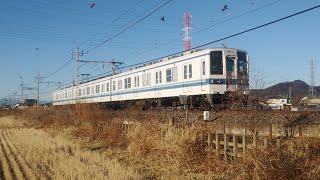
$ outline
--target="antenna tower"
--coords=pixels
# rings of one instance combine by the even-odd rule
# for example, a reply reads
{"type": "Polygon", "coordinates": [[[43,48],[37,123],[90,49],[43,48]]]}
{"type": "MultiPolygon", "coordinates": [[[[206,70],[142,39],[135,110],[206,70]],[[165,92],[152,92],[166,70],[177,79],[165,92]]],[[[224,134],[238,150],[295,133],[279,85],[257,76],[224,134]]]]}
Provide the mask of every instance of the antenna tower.
{"type": "Polygon", "coordinates": [[[310,65],[310,78],[309,93],[309,97],[313,98],[314,96],[315,79],[314,70],[314,60],[315,59],[311,58],[310,65]]]}
{"type": "Polygon", "coordinates": [[[190,37],[189,30],[191,29],[190,27],[191,21],[190,23],[191,14],[190,12],[186,12],[184,15],[184,28],[183,30],[185,31],[184,44],[184,50],[186,51],[190,49],[190,37]]]}

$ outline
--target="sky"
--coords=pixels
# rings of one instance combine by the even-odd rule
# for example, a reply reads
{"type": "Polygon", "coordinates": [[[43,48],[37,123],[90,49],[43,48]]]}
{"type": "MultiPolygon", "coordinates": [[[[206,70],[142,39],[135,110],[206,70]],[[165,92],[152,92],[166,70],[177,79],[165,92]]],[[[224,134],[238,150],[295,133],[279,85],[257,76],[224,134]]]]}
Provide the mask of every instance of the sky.
{"type": "MultiPolygon", "coordinates": [[[[196,47],[284,17],[315,6],[320,5],[320,0],[190,0],[186,1],[172,0],[120,0],[116,1],[94,0],[2,0],[0,8],[0,61],[1,65],[0,76],[0,98],[21,98],[21,84],[24,83],[24,95],[28,98],[36,98],[36,91],[32,90],[37,86],[35,77],[39,75],[41,80],[40,87],[40,100],[52,101],[52,91],[64,86],[70,86],[76,74],[75,52],[77,47],[85,53],[80,59],[93,61],[112,60],[124,62],[126,66],[158,58],[182,51],[184,47],[183,14],[189,11],[192,15],[190,28],[191,48],[196,47]],[[226,4],[229,9],[221,11],[226,4]],[[160,21],[163,16],[165,21],[160,21]],[[92,3],[96,4],[91,8],[92,3]]],[[[202,47],[207,48],[222,47],[224,43],[228,47],[246,50],[250,58],[250,83],[251,89],[262,85],[266,87],[282,82],[302,80],[310,84],[310,61],[314,58],[315,85],[320,86],[320,44],[320,7],[313,10],[277,23],[228,39],[202,47]]],[[[80,74],[90,74],[89,78],[97,76],[110,71],[110,66],[92,63],[80,63],[80,74]]]]}

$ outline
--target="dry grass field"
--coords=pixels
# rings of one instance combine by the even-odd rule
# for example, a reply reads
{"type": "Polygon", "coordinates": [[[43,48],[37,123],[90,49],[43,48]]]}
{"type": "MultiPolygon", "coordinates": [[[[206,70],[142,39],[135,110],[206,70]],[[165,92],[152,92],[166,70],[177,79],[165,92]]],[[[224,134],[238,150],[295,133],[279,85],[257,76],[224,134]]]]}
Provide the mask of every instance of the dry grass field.
{"type": "Polygon", "coordinates": [[[29,127],[29,128],[24,127],[18,120],[16,120],[12,117],[0,117],[0,140],[1,144],[0,149],[1,175],[1,179],[87,179],[139,179],[137,172],[131,168],[122,165],[114,159],[111,159],[98,152],[92,152],[91,150],[83,148],[71,141],[67,140],[63,137],[59,136],[54,136],[42,130],[29,127]]]}
{"type": "Polygon", "coordinates": [[[0,119],[0,136],[1,144],[0,148],[1,176],[7,179],[17,179],[21,178],[34,179],[320,179],[320,138],[307,138],[299,135],[300,130],[312,124],[316,124],[320,121],[318,113],[307,113],[309,114],[263,111],[228,111],[216,112],[212,117],[216,121],[208,123],[203,123],[201,112],[190,112],[189,117],[190,122],[185,122],[184,111],[117,111],[105,110],[99,106],[90,105],[83,105],[76,114],[73,107],[57,107],[38,110],[32,109],[16,112],[14,116],[5,116],[0,119]],[[264,130],[270,123],[278,125],[276,130],[282,137],[270,137],[270,144],[266,147],[250,148],[237,159],[224,159],[208,147],[205,134],[209,132],[220,132],[234,130],[239,133],[244,127],[249,135],[260,136],[264,130]],[[283,143],[280,150],[276,145],[275,138],[281,138],[283,143]],[[294,143],[294,147],[289,146],[294,143]]]}

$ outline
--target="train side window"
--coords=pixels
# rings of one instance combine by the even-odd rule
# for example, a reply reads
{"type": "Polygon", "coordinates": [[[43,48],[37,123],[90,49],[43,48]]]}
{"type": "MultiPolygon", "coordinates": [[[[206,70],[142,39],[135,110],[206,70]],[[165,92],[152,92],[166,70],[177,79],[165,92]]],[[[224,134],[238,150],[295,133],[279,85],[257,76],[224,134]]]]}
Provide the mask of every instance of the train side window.
{"type": "Polygon", "coordinates": [[[87,91],[86,89],[87,95],[90,95],[90,87],[87,87],[87,91]]]}
{"type": "Polygon", "coordinates": [[[172,76],[171,72],[172,74],[171,68],[167,68],[169,69],[166,69],[166,80],[167,82],[171,82],[172,80],[172,76]]]}
{"type": "Polygon", "coordinates": [[[157,71],[155,75],[156,75],[156,79],[155,77],[156,80],[155,83],[157,84],[162,83],[162,76],[161,71],[157,71]]]}
{"type": "Polygon", "coordinates": [[[109,83],[110,82],[107,82],[106,85],[106,92],[109,92],[109,86],[110,88],[109,83]]]}
{"type": "Polygon", "coordinates": [[[116,89],[116,82],[114,80],[112,83],[112,90],[115,91],[116,89]]]}
{"type": "Polygon", "coordinates": [[[91,94],[94,94],[95,93],[94,89],[95,89],[94,85],[92,85],[91,88],[91,94]]]}
{"type": "Polygon", "coordinates": [[[187,71],[188,67],[187,65],[184,65],[184,71],[183,69],[184,73],[184,79],[187,79],[188,75],[187,77],[188,69],[187,71]]]}
{"type": "Polygon", "coordinates": [[[101,84],[101,93],[104,93],[105,91],[105,84],[101,84]]]}
{"type": "Polygon", "coordinates": [[[159,71],[159,83],[162,83],[162,71],[159,71]]]}
{"type": "Polygon", "coordinates": [[[145,86],[150,86],[151,84],[151,73],[145,73],[144,75],[143,73],[142,80],[142,85],[145,86]]]}
{"type": "Polygon", "coordinates": [[[86,94],[86,89],[84,88],[82,90],[83,92],[82,93],[84,97],[86,94]]]}
{"type": "Polygon", "coordinates": [[[190,64],[186,65],[188,64],[184,65],[183,72],[184,70],[184,79],[192,78],[192,64],[190,64]]]}
{"type": "Polygon", "coordinates": [[[127,85],[128,89],[131,88],[131,78],[132,77],[128,78],[128,84],[127,85]]]}
{"type": "Polygon", "coordinates": [[[213,74],[223,74],[223,70],[222,57],[222,51],[214,51],[210,52],[210,73],[213,74]]]}
{"type": "Polygon", "coordinates": [[[202,75],[204,76],[206,73],[206,66],[205,61],[202,61],[202,75]]]}
{"type": "Polygon", "coordinates": [[[122,80],[118,80],[118,90],[121,90],[122,88],[122,80]]]}
{"type": "Polygon", "coordinates": [[[129,78],[125,78],[125,89],[130,89],[131,87],[131,77],[129,78]]]}
{"type": "Polygon", "coordinates": [[[96,92],[96,93],[100,93],[100,85],[98,83],[95,88],[96,92]]]}
{"type": "Polygon", "coordinates": [[[135,87],[139,87],[139,78],[140,80],[139,76],[135,76],[135,87]]]}
{"type": "Polygon", "coordinates": [[[189,64],[189,78],[192,78],[192,64],[189,64]]]}
{"type": "Polygon", "coordinates": [[[82,89],[79,89],[78,92],[79,96],[82,96],[82,89]]]}
{"type": "Polygon", "coordinates": [[[174,82],[178,81],[178,74],[177,67],[172,67],[174,68],[167,68],[166,71],[166,78],[167,82],[174,82]]]}

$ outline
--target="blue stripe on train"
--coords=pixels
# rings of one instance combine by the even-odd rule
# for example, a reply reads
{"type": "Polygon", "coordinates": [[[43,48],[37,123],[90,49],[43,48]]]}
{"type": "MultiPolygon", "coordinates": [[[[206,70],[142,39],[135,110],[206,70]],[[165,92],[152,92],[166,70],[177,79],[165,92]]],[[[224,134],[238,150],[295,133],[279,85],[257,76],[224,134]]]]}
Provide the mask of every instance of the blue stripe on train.
{"type": "MultiPolygon", "coordinates": [[[[192,87],[204,85],[215,84],[226,85],[226,79],[210,78],[204,81],[198,80],[194,81],[182,82],[171,84],[162,85],[157,87],[156,86],[148,87],[137,89],[132,89],[118,92],[114,92],[113,95],[121,95],[137,93],[142,93],[152,91],[158,91],[172,89],[187,87],[192,87]]],[[[81,97],[80,99],[88,99],[100,97],[105,97],[110,96],[110,93],[106,93],[98,95],[81,97]]],[[[61,102],[75,100],[73,99],[63,99],[65,100],[52,101],[55,102],[61,102]]],[[[239,80],[233,79],[231,83],[231,85],[236,85],[238,81],[239,80]]]]}

